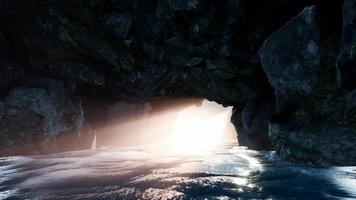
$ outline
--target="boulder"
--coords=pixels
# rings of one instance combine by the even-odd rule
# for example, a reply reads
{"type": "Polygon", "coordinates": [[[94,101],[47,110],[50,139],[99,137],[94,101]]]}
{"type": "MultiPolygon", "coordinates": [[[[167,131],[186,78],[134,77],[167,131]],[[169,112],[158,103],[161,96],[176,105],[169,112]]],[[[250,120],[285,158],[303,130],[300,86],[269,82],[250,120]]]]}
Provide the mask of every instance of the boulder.
{"type": "MultiPolygon", "coordinates": [[[[30,154],[34,151],[38,151],[44,153],[52,152],[61,148],[61,144],[56,142],[57,139],[68,135],[71,139],[75,139],[79,140],[80,131],[84,128],[84,124],[83,111],[81,107],[80,102],[72,100],[65,91],[63,83],[55,81],[47,80],[48,87],[17,87],[10,90],[7,95],[3,107],[3,113],[0,127],[0,134],[3,138],[1,148],[4,154],[14,152],[12,153],[30,154]]],[[[72,147],[79,146],[79,141],[75,144],[72,140],[72,147]]]]}
{"type": "Polygon", "coordinates": [[[322,72],[320,65],[320,53],[319,55],[320,35],[317,14],[317,6],[311,6],[305,8],[299,15],[293,18],[285,25],[269,37],[264,43],[260,51],[261,62],[264,70],[268,77],[269,81],[274,89],[277,100],[277,110],[282,110],[286,105],[294,107],[300,105],[304,98],[316,93],[319,77],[322,72]]]}
{"type": "Polygon", "coordinates": [[[270,123],[269,135],[277,153],[282,159],[300,163],[304,163],[322,165],[355,165],[356,156],[355,155],[356,152],[354,146],[356,140],[355,133],[356,135],[355,129],[347,127],[333,126],[328,123],[308,127],[296,128],[289,124],[270,123]]]}
{"type": "Polygon", "coordinates": [[[290,117],[280,116],[274,117],[269,124],[269,137],[277,153],[282,159],[296,162],[309,163],[321,165],[356,165],[356,150],[354,146],[356,139],[356,90],[353,91],[345,94],[336,94],[327,99],[310,99],[290,117]]]}
{"type": "Polygon", "coordinates": [[[42,127],[44,126],[42,117],[38,115],[30,110],[26,109],[21,109],[13,108],[9,106],[5,106],[5,109],[3,117],[0,122],[0,143],[1,147],[0,154],[2,156],[30,154],[46,153],[48,149],[46,143],[48,139],[43,133],[42,127]]]}
{"type": "MultiPolygon", "coordinates": [[[[275,92],[277,112],[271,119],[268,126],[268,134],[271,142],[278,155],[285,160],[322,165],[356,165],[355,151],[353,145],[356,141],[356,122],[355,91],[349,92],[345,90],[336,91],[335,70],[336,57],[334,47],[327,47],[329,37],[320,39],[320,27],[319,19],[321,8],[316,6],[311,6],[306,8],[297,16],[292,19],[265,41],[260,51],[262,65],[275,92]],[[321,63],[320,58],[325,58],[327,54],[329,58],[321,63]]],[[[324,36],[328,35],[323,32],[324,36]]]]}

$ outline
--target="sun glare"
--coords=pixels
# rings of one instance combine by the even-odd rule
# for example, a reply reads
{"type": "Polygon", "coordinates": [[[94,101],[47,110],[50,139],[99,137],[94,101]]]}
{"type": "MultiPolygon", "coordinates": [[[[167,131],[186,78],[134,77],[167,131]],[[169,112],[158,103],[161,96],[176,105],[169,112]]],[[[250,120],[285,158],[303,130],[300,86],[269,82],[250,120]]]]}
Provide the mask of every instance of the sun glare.
{"type": "Polygon", "coordinates": [[[178,113],[178,115],[175,124],[175,128],[172,137],[172,148],[174,153],[183,154],[199,154],[207,151],[214,148],[218,147],[222,143],[223,139],[223,135],[229,121],[229,118],[231,114],[231,108],[229,107],[225,108],[215,103],[204,100],[201,106],[191,106],[178,113]]]}

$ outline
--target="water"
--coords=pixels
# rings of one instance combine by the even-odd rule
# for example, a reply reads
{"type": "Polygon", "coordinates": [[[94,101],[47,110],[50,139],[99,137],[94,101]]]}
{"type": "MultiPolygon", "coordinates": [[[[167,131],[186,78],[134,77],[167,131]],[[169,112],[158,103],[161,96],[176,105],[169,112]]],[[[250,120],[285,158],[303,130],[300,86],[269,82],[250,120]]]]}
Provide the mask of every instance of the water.
{"type": "Polygon", "coordinates": [[[167,153],[162,153],[163,149],[143,149],[135,148],[117,149],[109,148],[92,151],[84,151],[70,152],[46,156],[26,157],[12,157],[0,158],[0,199],[66,199],[70,200],[79,199],[314,199],[356,199],[356,167],[341,167],[317,168],[295,165],[280,161],[273,152],[260,152],[250,151],[240,147],[229,146],[223,149],[212,151],[204,155],[184,156],[171,155],[167,153]]]}

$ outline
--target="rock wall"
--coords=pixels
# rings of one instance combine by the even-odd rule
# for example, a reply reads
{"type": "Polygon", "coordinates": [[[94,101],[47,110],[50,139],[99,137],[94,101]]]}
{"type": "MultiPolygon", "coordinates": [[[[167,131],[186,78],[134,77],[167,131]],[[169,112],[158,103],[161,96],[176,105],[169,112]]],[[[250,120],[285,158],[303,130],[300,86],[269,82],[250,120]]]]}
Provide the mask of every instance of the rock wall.
{"type": "MultiPolygon", "coordinates": [[[[354,147],[356,131],[355,127],[354,86],[350,78],[354,74],[352,69],[356,64],[352,56],[352,47],[355,43],[352,36],[355,31],[354,18],[356,6],[355,1],[345,0],[343,10],[343,26],[336,20],[328,24],[324,21],[328,18],[322,15],[336,8],[337,2],[333,4],[334,8],[323,5],[306,7],[300,14],[293,18],[265,41],[260,51],[262,65],[275,91],[277,114],[269,121],[269,137],[278,154],[284,159],[299,162],[322,164],[355,165],[356,161],[354,147]]],[[[337,19],[338,15],[333,17],[337,19]]]]}

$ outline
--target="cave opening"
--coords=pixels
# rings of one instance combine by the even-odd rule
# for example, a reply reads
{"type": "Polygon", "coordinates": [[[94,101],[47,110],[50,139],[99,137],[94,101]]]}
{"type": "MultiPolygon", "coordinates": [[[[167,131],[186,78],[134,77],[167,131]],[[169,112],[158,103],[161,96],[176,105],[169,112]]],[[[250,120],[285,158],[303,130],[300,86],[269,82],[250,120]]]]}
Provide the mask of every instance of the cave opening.
{"type": "Polygon", "coordinates": [[[225,107],[217,103],[203,99],[184,100],[172,100],[167,103],[150,103],[130,104],[123,102],[116,103],[111,109],[112,113],[110,113],[104,126],[96,132],[96,142],[99,147],[130,147],[134,146],[148,148],[159,148],[163,147],[176,154],[192,154],[203,153],[224,146],[237,144],[237,134],[233,125],[230,121],[232,113],[232,107],[225,107]]]}

